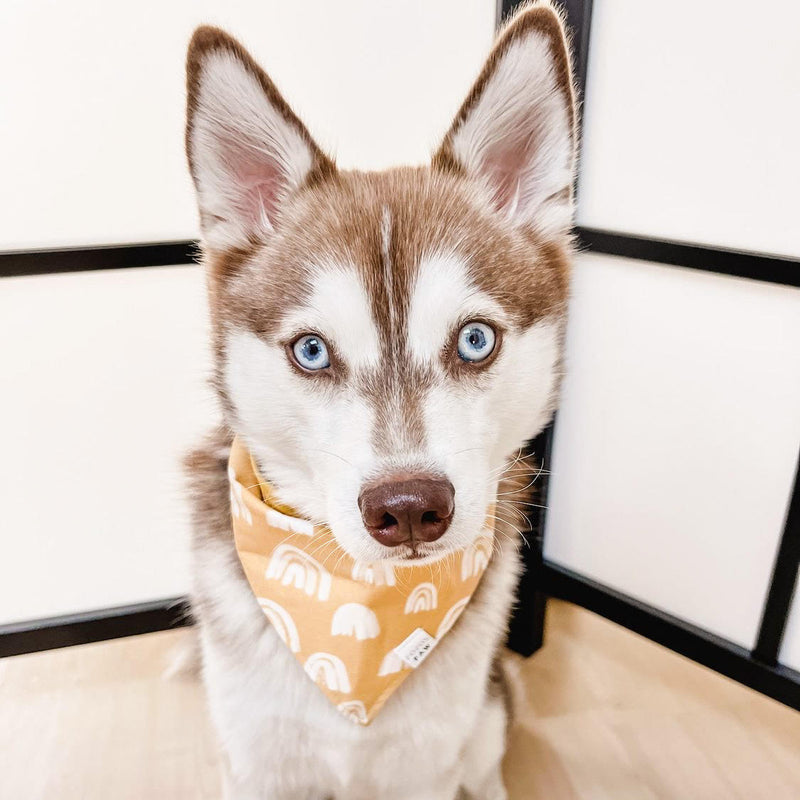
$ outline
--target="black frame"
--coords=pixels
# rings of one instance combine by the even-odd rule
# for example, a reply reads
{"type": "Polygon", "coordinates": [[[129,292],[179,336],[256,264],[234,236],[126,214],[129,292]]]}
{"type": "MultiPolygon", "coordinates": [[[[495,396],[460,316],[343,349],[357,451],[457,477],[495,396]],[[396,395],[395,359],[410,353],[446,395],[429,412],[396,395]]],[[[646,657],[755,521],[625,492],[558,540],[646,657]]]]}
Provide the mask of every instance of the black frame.
{"type": "Polygon", "coordinates": [[[10,624],[0,625],[0,657],[5,657],[83,644],[181,627],[193,624],[189,600],[183,596],[139,603],[10,624]]]}
{"type": "MultiPolygon", "coordinates": [[[[800,567],[800,463],[762,616],[757,643],[752,652],[542,558],[546,509],[537,509],[531,520],[530,545],[524,551],[525,570],[519,583],[517,608],[510,624],[509,647],[525,655],[533,654],[543,643],[547,595],[559,597],[584,607],[795,708],[800,709],[800,674],[776,663],[800,567]]],[[[187,598],[171,598],[147,603],[0,626],[0,657],[162,630],[192,623],[187,598]]],[[[578,228],[579,245],[586,250],[785,285],[800,286],[800,260],[714,248],[700,244],[653,239],[612,231],[578,228]]],[[[0,252],[0,277],[185,264],[196,261],[197,242],[181,241],[95,247],[0,252]]],[[[580,96],[585,95],[590,39],[592,0],[563,0],[572,33],[576,74],[580,96]]],[[[549,467],[554,430],[552,424],[531,445],[544,467],[549,467]]],[[[501,0],[499,10],[504,17],[519,5],[519,0],[501,0]]],[[[547,482],[546,471],[541,477],[540,504],[546,506],[547,482]]]]}
{"type": "Polygon", "coordinates": [[[199,252],[198,242],[190,240],[170,242],[143,243],[126,245],[106,245],[82,248],[0,251],[0,278],[73,272],[166,266],[194,263],[199,252]]]}

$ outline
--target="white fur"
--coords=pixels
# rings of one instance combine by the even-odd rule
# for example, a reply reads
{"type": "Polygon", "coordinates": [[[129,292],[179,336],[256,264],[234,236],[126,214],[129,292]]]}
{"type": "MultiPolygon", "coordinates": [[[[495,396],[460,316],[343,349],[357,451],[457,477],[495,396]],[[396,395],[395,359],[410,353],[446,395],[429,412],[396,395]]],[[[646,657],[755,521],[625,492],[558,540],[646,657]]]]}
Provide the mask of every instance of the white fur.
{"type": "MultiPolygon", "coordinates": [[[[454,547],[466,547],[480,533],[483,516],[496,488],[491,476],[496,476],[505,460],[530,436],[541,429],[552,412],[557,378],[562,322],[557,319],[544,319],[523,332],[508,326],[495,362],[489,368],[486,383],[476,388],[442,378],[429,392],[424,405],[427,434],[427,448],[423,459],[444,472],[454,485],[459,500],[448,536],[454,547]]],[[[436,369],[442,349],[458,323],[472,316],[481,316],[507,324],[508,318],[493,299],[476,289],[468,278],[464,261],[453,254],[425,258],[413,291],[408,334],[414,356],[436,369]]]]}
{"type": "Polygon", "coordinates": [[[352,370],[378,366],[380,356],[380,344],[377,328],[371,313],[370,301],[362,281],[355,269],[337,265],[318,266],[309,298],[302,306],[291,310],[282,323],[282,338],[287,339],[295,335],[309,331],[319,332],[327,342],[335,343],[338,352],[352,370]]]}
{"type": "Polygon", "coordinates": [[[288,123],[269,101],[255,78],[235,56],[226,51],[214,51],[207,56],[203,66],[198,100],[189,147],[194,166],[198,201],[205,244],[213,248],[245,246],[250,235],[271,233],[274,209],[289,192],[301,185],[312,166],[313,160],[309,147],[297,129],[288,123]]]}
{"type": "Polygon", "coordinates": [[[381,253],[384,278],[388,303],[389,318],[392,329],[396,329],[396,312],[394,300],[394,276],[391,253],[392,222],[390,209],[384,205],[382,212],[380,232],[381,238],[381,253]]]}
{"type": "MultiPolygon", "coordinates": [[[[270,345],[254,334],[242,331],[231,331],[227,341],[227,362],[226,383],[235,404],[238,429],[253,452],[266,477],[273,483],[280,498],[310,520],[323,523],[335,519],[337,528],[362,528],[356,503],[363,476],[371,467],[374,456],[370,439],[373,413],[368,403],[350,388],[338,393],[329,391],[297,373],[289,364],[283,348],[270,345]],[[336,510],[343,507],[345,520],[336,510]]],[[[350,545],[357,548],[358,541],[354,540],[350,545]]]]}
{"type": "Polygon", "coordinates": [[[419,363],[429,365],[437,363],[443,347],[457,322],[467,321],[472,317],[487,317],[505,325],[509,318],[501,306],[487,294],[479,291],[470,279],[464,258],[455,253],[435,253],[424,256],[420,264],[411,297],[409,312],[408,335],[411,352],[419,363]]]}
{"type": "Polygon", "coordinates": [[[572,217],[572,200],[569,192],[574,168],[574,147],[570,109],[558,84],[549,40],[539,33],[533,32],[513,44],[501,60],[474,108],[453,135],[452,145],[455,156],[470,172],[485,176],[491,188],[495,188],[498,175],[511,171],[514,177],[514,194],[501,198],[501,207],[514,222],[533,226],[544,234],[562,234],[570,228],[572,217]]]}

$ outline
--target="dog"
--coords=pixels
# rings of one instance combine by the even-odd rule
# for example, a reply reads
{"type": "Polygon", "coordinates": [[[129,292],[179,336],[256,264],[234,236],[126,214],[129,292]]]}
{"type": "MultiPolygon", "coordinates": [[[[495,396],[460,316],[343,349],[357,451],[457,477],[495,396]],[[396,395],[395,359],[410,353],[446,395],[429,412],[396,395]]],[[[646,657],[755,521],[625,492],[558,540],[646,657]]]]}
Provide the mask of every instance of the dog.
{"type": "Polygon", "coordinates": [[[536,472],[521,448],[551,420],[558,393],[569,281],[576,139],[576,108],[568,41],[561,11],[546,0],[527,4],[505,24],[482,70],[429,165],[376,172],[340,171],[316,143],[269,78],[238,42],[217,28],[199,27],[188,48],[186,148],[197,196],[209,295],[215,387],[224,421],[187,459],[193,507],[193,611],[199,630],[207,704],[224,753],[226,795],[239,800],[453,800],[458,797],[498,800],[507,797],[501,773],[509,715],[497,666],[519,575],[520,520],[536,472]],[[342,552],[360,563],[437,565],[476,540],[492,507],[495,523],[492,557],[477,589],[453,628],[365,727],[343,717],[308,678],[260,607],[245,578],[233,541],[228,461],[234,435],[242,439],[275,495],[304,519],[328,526],[342,552]]]}

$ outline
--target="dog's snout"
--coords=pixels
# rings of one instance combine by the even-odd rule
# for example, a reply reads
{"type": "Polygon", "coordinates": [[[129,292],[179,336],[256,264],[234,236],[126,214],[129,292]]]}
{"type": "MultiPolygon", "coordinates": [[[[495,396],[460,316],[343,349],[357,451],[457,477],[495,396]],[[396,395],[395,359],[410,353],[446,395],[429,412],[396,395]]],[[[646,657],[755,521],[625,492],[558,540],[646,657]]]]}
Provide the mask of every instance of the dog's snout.
{"type": "Polygon", "coordinates": [[[444,478],[418,477],[405,480],[385,482],[362,490],[358,501],[364,524],[371,535],[380,543],[392,547],[411,542],[432,542],[440,538],[449,527],[454,510],[454,489],[450,481],[444,478]]]}

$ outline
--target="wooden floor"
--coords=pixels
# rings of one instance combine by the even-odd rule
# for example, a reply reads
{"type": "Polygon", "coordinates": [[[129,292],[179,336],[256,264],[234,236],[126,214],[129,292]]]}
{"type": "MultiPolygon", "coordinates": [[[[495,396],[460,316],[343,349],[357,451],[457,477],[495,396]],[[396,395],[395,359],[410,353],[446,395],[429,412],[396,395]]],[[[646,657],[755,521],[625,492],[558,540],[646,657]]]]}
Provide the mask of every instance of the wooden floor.
{"type": "MultiPolygon", "coordinates": [[[[798,800],[800,796],[800,714],[710,672],[589,613],[566,604],[551,603],[547,647],[528,661],[509,656],[520,711],[506,762],[506,780],[512,800],[566,800],[574,798],[613,800],[798,800]]],[[[219,797],[218,759],[199,684],[189,677],[164,680],[161,676],[169,651],[190,632],[182,630],[0,660],[0,799],[5,800],[175,800],[219,797]]]]}

